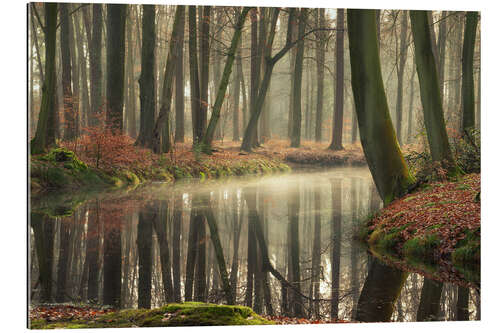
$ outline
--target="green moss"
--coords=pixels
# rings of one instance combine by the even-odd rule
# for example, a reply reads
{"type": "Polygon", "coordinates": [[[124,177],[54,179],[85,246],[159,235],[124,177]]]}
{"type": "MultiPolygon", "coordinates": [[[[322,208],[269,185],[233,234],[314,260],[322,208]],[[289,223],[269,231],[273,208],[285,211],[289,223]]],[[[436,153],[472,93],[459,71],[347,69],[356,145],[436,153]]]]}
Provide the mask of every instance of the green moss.
{"type": "Polygon", "coordinates": [[[420,260],[424,262],[434,262],[434,253],[436,249],[440,242],[439,237],[435,234],[429,234],[424,237],[417,237],[410,239],[403,244],[402,252],[404,256],[408,258],[420,260]]]}
{"type": "Polygon", "coordinates": [[[249,307],[239,306],[217,305],[213,304],[193,302],[188,302],[184,303],[175,303],[159,308],[150,310],[144,309],[129,309],[107,314],[92,321],[74,320],[70,321],[48,322],[44,320],[35,320],[31,322],[30,328],[36,329],[51,328],[78,328],[145,327],[184,326],[211,326],[234,325],[258,325],[273,324],[273,322],[267,320],[254,313],[249,307]]]}

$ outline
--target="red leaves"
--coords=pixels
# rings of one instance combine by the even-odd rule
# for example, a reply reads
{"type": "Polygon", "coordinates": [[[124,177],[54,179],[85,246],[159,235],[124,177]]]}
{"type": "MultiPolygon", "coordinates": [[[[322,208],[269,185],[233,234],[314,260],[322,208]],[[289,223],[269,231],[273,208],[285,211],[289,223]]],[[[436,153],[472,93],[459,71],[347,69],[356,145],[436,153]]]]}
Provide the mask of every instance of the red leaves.
{"type": "Polygon", "coordinates": [[[93,308],[88,306],[78,307],[70,305],[55,305],[53,306],[45,306],[35,307],[30,310],[29,316],[30,320],[40,319],[44,319],[47,321],[56,321],[77,319],[86,320],[90,320],[108,313],[116,311],[112,309],[107,309],[93,308]]]}

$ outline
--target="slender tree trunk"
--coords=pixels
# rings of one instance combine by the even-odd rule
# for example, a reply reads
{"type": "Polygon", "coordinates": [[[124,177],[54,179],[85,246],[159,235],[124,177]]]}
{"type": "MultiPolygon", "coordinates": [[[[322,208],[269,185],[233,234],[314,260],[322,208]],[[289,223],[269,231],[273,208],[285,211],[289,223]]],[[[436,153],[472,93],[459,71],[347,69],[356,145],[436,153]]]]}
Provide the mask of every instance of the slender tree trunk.
{"type": "Polygon", "coordinates": [[[431,47],[430,28],[427,20],[428,16],[425,11],[410,11],[412,31],[415,47],[415,58],[419,80],[421,100],[424,112],[424,119],[428,140],[433,161],[443,163],[443,167],[448,170],[451,176],[455,175],[459,172],[452,155],[445,126],[441,94],[439,89],[439,85],[435,59],[432,53],[428,52],[431,47]]]}
{"type": "Polygon", "coordinates": [[[340,291],[339,289],[340,285],[340,276],[341,236],[342,214],[342,179],[334,179],[331,184],[332,200],[332,211],[331,234],[332,246],[331,250],[332,276],[331,275],[332,283],[330,307],[330,319],[338,318],[340,291]]]}
{"type": "MultiPolygon", "coordinates": [[[[258,27],[257,8],[253,8],[251,14],[251,46],[250,51],[251,55],[250,74],[250,115],[255,111],[257,102],[260,79],[261,74],[260,69],[261,64],[259,55],[258,34],[258,27]]],[[[251,132],[250,143],[251,147],[255,147],[258,146],[258,140],[257,123],[254,129],[253,127],[251,132]]]]}
{"type": "Polygon", "coordinates": [[[166,226],[168,217],[168,209],[166,201],[160,201],[160,210],[159,219],[154,219],[154,226],[158,239],[160,250],[160,256],[162,277],[163,287],[165,299],[168,303],[174,302],[174,292],[172,280],[172,273],[170,255],[170,251],[167,238],[167,230],[166,226]]]}
{"type": "Polygon", "coordinates": [[[43,152],[48,148],[55,145],[56,130],[57,126],[56,120],[56,111],[54,106],[56,93],[56,39],[57,15],[57,3],[45,3],[45,72],[46,76],[42,88],[42,98],[35,136],[31,142],[30,146],[31,154],[38,154],[43,152]]]}
{"type": "Polygon", "coordinates": [[[397,76],[398,80],[397,87],[396,117],[396,128],[397,138],[400,145],[404,144],[403,143],[402,138],[402,130],[403,108],[403,93],[404,77],[407,55],[407,30],[408,24],[407,11],[403,10],[401,17],[400,44],[397,71],[397,76]]]}
{"type": "Polygon", "coordinates": [[[155,86],[154,82],[155,78],[155,59],[156,37],[155,12],[155,5],[143,5],[142,30],[141,70],[139,81],[140,93],[140,125],[139,134],[135,144],[145,147],[152,147],[152,142],[153,128],[155,120],[156,106],[155,86]]]}
{"type": "MultiPolygon", "coordinates": [[[[301,93],[302,81],[304,50],[304,40],[299,40],[297,47],[297,55],[295,61],[294,77],[293,102],[292,124],[291,147],[299,147],[301,140],[301,125],[302,121],[301,100],[301,93]]],[[[307,18],[307,8],[302,8],[300,12],[298,30],[298,35],[300,36],[304,35],[307,18]]]]}
{"type": "MultiPolygon", "coordinates": [[[[83,33],[81,31],[81,26],[80,19],[79,15],[72,14],[74,15],[74,28],[76,35],[76,44],[78,52],[79,67],[79,71],[81,76],[81,107],[79,113],[81,116],[82,122],[82,126],[88,126],[88,118],[90,106],[89,93],[88,83],[87,68],[87,57],[83,47],[84,43],[83,33]]],[[[86,44],[87,50],[89,47],[89,43],[86,44]]]]}
{"type": "Polygon", "coordinates": [[[348,27],[351,62],[352,87],[358,119],[362,146],[371,172],[379,193],[385,204],[406,193],[409,187],[413,184],[414,180],[409,172],[395,137],[395,133],[390,116],[382,79],[376,34],[375,10],[348,10],[348,27]]]}
{"type": "Polygon", "coordinates": [[[251,7],[245,7],[242,12],[238,20],[232,40],[230,48],[228,52],[228,57],[225,66],[215,102],[213,107],[211,119],[204,137],[203,142],[205,151],[208,152],[212,143],[218,121],[220,117],[220,112],[227,88],[233,65],[236,53],[236,48],[237,48],[247,13],[250,11],[251,7]]]}
{"type": "Polygon", "coordinates": [[[438,73],[440,88],[441,95],[444,103],[444,92],[445,94],[444,85],[444,79],[446,54],[445,49],[446,51],[446,38],[448,33],[447,28],[447,21],[448,11],[442,11],[440,20],[439,25],[439,29],[437,45],[437,59],[436,57],[437,63],[438,73]]]}
{"type": "Polygon", "coordinates": [[[241,84],[239,68],[241,65],[241,47],[237,50],[236,60],[236,64],[237,70],[233,74],[233,81],[232,85],[233,89],[233,140],[235,142],[240,141],[240,119],[239,115],[240,111],[239,107],[240,95],[240,88],[241,84]]]}
{"type": "MultiPolygon", "coordinates": [[[[291,231],[290,247],[292,278],[291,282],[300,293],[301,288],[300,259],[299,229],[300,196],[299,198],[298,188],[292,190],[290,194],[288,208],[289,216],[289,220],[291,231]]],[[[294,292],[292,297],[294,316],[299,317],[304,317],[302,298],[297,292],[294,292]]]]}
{"type": "Polygon", "coordinates": [[[184,81],[184,41],[185,19],[185,8],[184,11],[184,15],[181,16],[179,24],[182,28],[179,30],[178,40],[177,57],[177,62],[175,66],[175,133],[174,142],[184,142],[185,131],[184,128],[185,127],[184,122],[185,117],[184,114],[185,110],[184,103],[184,90],[185,86],[184,81]]]}
{"type": "Polygon", "coordinates": [[[408,116],[408,126],[407,143],[412,143],[413,141],[413,134],[412,136],[413,128],[413,119],[414,93],[414,86],[416,70],[416,66],[415,62],[413,62],[413,66],[411,78],[410,83],[410,95],[409,99],[408,116]]]}
{"type": "Polygon", "coordinates": [[[201,126],[199,138],[202,139],[205,134],[207,124],[208,108],[209,101],[208,100],[208,91],[210,60],[210,32],[211,12],[212,6],[203,6],[203,15],[201,19],[200,36],[199,64],[200,72],[200,114],[199,125],[201,126]]]}
{"type": "Polygon", "coordinates": [[[181,256],[181,244],[180,246],[181,238],[182,212],[182,194],[178,195],[175,195],[174,203],[173,222],[172,252],[172,272],[173,280],[174,302],[181,302],[181,290],[180,278],[181,272],[180,273],[181,265],[180,267],[181,256]]]}
{"type": "Polygon", "coordinates": [[[187,250],[186,266],[185,287],[185,301],[193,301],[193,295],[194,273],[197,253],[198,233],[196,229],[197,227],[197,223],[196,219],[199,218],[196,211],[192,206],[191,211],[189,230],[187,250]]]}
{"type": "Polygon", "coordinates": [[[106,111],[106,125],[116,133],[123,134],[123,114],[124,92],[124,78],[125,56],[125,29],[127,5],[107,4],[107,33],[106,56],[106,70],[107,74],[106,85],[106,102],[107,106],[106,111]]]}
{"type": "Polygon", "coordinates": [[[201,112],[200,87],[198,63],[197,38],[196,6],[189,6],[189,56],[190,78],[191,113],[192,113],[193,143],[194,144],[198,143],[201,139],[203,135],[203,126],[201,112]]]}
{"type": "MultiPolygon", "coordinates": [[[[318,39],[316,43],[317,72],[317,94],[316,101],[315,138],[315,142],[321,142],[322,140],[323,107],[324,83],[324,77],[325,55],[326,50],[325,47],[325,33],[321,31],[316,34],[318,39]]],[[[325,9],[321,7],[318,11],[317,27],[321,29],[325,27],[325,9]]],[[[337,33],[337,39],[338,37],[338,32],[337,33]]]]}
{"type": "MultiPolygon", "coordinates": [[[[127,75],[128,77],[126,90],[128,91],[128,98],[126,107],[126,111],[127,127],[128,133],[132,138],[136,138],[136,103],[135,80],[135,73],[134,69],[135,61],[135,43],[133,40],[132,20],[128,20],[127,25],[127,75]]],[[[129,13],[129,17],[131,17],[131,13],[129,13]]]]}
{"type": "Polygon", "coordinates": [[[97,115],[103,111],[102,90],[102,77],[103,79],[102,70],[102,61],[101,57],[102,53],[102,32],[103,28],[102,15],[102,4],[92,4],[92,31],[91,44],[89,48],[90,62],[90,84],[91,110],[89,116],[89,126],[96,126],[98,121],[97,115]]]}
{"type": "Polygon", "coordinates": [[[170,113],[172,97],[173,84],[175,65],[177,62],[177,57],[178,53],[176,48],[180,47],[178,38],[180,31],[184,28],[182,18],[185,14],[185,6],[177,5],[172,33],[169,48],[169,52],[166,63],[162,93],[160,112],[154,126],[152,138],[152,148],[155,153],[160,154],[163,152],[169,152],[171,149],[170,126],[170,113]]]}
{"type": "Polygon", "coordinates": [[[332,150],[342,150],[343,148],[342,144],[343,130],[343,115],[344,111],[343,107],[344,103],[344,9],[337,9],[337,16],[336,47],[335,51],[336,53],[336,64],[335,99],[335,104],[332,128],[332,141],[329,147],[332,150]]]}
{"type": "Polygon", "coordinates": [[[464,37],[462,59],[462,124],[461,129],[462,133],[471,128],[475,128],[475,114],[474,110],[475,106],[474,87],[473,67],[475,42],[476,38],[476,32],[478,21],[478,12],[467,12],[464,33],[464,37]]]}

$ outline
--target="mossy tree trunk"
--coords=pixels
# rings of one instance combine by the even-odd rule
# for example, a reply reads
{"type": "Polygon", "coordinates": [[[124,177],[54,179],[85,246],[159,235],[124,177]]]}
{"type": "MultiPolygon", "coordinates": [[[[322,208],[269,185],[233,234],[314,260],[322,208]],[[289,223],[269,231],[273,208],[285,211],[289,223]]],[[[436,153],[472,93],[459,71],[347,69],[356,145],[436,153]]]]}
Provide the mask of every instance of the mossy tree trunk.
{"type": "Polygon", "coordinates": [[[462,60],[462,124],[461,129],[462,133],[471,128],[475,128],[475,112],[474,81],[473,72],[474,52],[476,36],[476,32],[478,21],[478,12],[467,12],[464,33],[462,60]]]}
{"type": "Polygon", "coordinates": [[[410,185],[414,183],[414,179],[409,172],[396,139],[395,133],[390,116],[382,79],[376,32],[375,10],[348,10],[348,29],[352,80],[351,80],[362,145],[368,165],[378,190],[385,204],[406,193],[410,185]]]}
{"type": "Polygon", "coordinates": [[[338,29],[336,32],[336,43],[335,52],[336,64],[335,75],[336,79],[335,84],[335,97],[334,112],[332,128],[332,141],[329,147],[332,150],[343,150],[342,141],[343,134],[344,94],[344,9],[337,9],[337,19],[336,28],[338,29]]]}
{"type": "Polygon", "coordinates": [[[143,5],[142,30],[141,68],[141,72],[139,80],[140,94],[140,125],[138,137],[136,141],[136,145],[147,147],[152,147],[152,137],[155,118],[156,102],[156,92],[154,86],[155,75],[154,71],[155,61],[156,34],[155,17],[155,5],[143,5]]]}
{"type": "Polygon", "coordinates": [[[427,12],[423,11],[410,11],[410,16],[415,49],[415,59],[419,81],[420,89],[420,93],[424,115],[424,121],[426,129],[427,137],[433,161],[442,163],[444,168],[448,170],[451,176],[457,175],[458,170],[455,161],[452,155],[445,126],[443,108],[435,57],[432,52],[428,51],[432,49],[431,35],[427,12]]]}
{"type": "Polygon", "coordinates": [[[35,136],[30,144],[30,148],[31,154],[39,154],[44,152],[50,147],[55,145],[56,129],[57,125],[55,120],[56,116],[55,102],[56,94],[56,39],[57,17],[57,3],[45,3],[45,55],[45,75],[42,90],[42,98],[35,136]]]}
{"type": "Polygon", "coordinates": [[[243,27],[246,17],[251,8],[246,6],[242,11],[238,19],[232,39],[222,77],[220,81],[218,90],[214,105],[212,109],[212,115],[202,142],[203,142],[205,152],[210,152],[211,146],[220,116],[221,107],[223,103],[230,77],[236,53],[236,50],[240,40],[243,27]]]}
{"type": "Polygon", "coordinates": [[[166,63],[163,86],[162,91],[160,111],[154,125],[152,137],[152,146],[153,152],[160,154],[171,150],[170,119],[173,85],[173,81],[175,73],[175,66],[178,54],[177,50],[180,46],[178,36],[180,35],[180,31],[184,29],[182,17],[185,17],[185,6],[181,5],[177,5],[172,32],[169,45],[169,51],[166,63]]]}
{"type": "Polygon", "coordinates": [[[107,4],[107,24],[106,63],[106,120],[106,126],[119,135],[123,133],[123,115],[124,93],[125,46],[125,29],[127,5],[113,4],[107,4]]]}

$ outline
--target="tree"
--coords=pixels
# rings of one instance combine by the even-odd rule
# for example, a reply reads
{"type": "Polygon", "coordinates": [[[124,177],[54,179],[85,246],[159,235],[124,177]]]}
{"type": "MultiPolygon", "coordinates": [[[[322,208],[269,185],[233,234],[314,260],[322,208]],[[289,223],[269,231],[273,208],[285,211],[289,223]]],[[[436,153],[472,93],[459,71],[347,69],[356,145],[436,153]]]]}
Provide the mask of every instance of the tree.
{"type": "Polygon", "coordinates": [[[188,14],[189,26],[189,56],[190,78],[190,85],[191,107],[192,118],[193,140],[193,145],[199,142],[202,138],[204,129],[201,114],[201,106],[200,87],[197,51],[197,37],[196,6],[189,6],[188,14]]]}
{"type": "Polygon", "coordinates": [[[432,158],[434,162],[440,162],[445,169],[449,172],[450,176],[454,176],[459,172],[452,155],[445,126],[441,94],[440,90],[435,58],[432,52],[429,52],[432,48],[430,28],[428,22],[428,14],[424,11],[410,11],[410,16],[415,49],[415,59],[419,81],[420,89],[420,93],[424,114],[424,121],[425,125],[432,158]]]}
{"type": "Polygon", "coordinates": [[[396,59],[397,63],[397,90],[396,113],[396,130],[398,142],[401,144],[403,143],[402,138],[402,129],[403,107],[403,85],[405,68],[407,57],[407,30],[408,24],[407,11],[403,10],[401,17],[401,23],[400,40],[399,55],[396,59]]]}
{"type": "Polygon", "coordinates": [[[382,79],[376,32],[375,10],[364,10],[354,9],[347,11],[349,44],[351,64],[352,87],[361,140],[366,159],[378,191],[385,205],[389,203],[396,198],[405,194],[415,181],[407,167],[396,139],[395,133],[390,116],[382,79]]]}
{"type": "Polygon", "coordinates": [[[343,119],[344,89],[344,9],[337,9],[337,18],[336,47],[335,51],[336,61],[335,99],[335,104],[332,128],[332,141],[329,147],[332,150],[342,150],[343,119]]]}
{"type": "Polygon", "coordinates": [[[475,105],[474,90],[473,65],[477,23],[478,23],[478,12],[467,12],[464,33],[462,60],[462,124],[461,129],[462,133],[475,126],[475,114],[474,109],[475,105]]]}
{"type": "Polygon", "coordinates": [[[31,154],[39,154],[44,152],[50,147],[55,145],[56,121],[55,123],[56,113],[54,105],[55,101],[56,85],[55,57],[56,53],[56,39],[57,17],[57,3],[45,3],[45,27],[42,27],[45,34],[45,77],[42,89],[42,98],[37,126],[35,135],[30,144],[31,154]]]}
{"type": "Polygon", "coordinates": [[[177,61],[177,49],[179,46],[179,41],[178,37],[182,29],[184,29],[182,17],[185,16],[185,6],[177,5],[176,12],[169,47],[169,51],[165,68],[163,87],[161,99],[161,105],[159,114],[154,126],[152,138],[152,148],[155,153],[159,154],[163,152],[168,152],[171,148],[169,116],[171,107],[173,84],[175,65],[177,61]]]}
{"type": "Polygon", "coordinates": [[[73,140],[76,136],[76,130],[78,119],[75,114],[73,105],[72,76],[72,67],[76,66],[76,64],[72,62],[70,51],[70,27],[71,21],[68,12],[68,4],[61,4],[61,27],[60,36],[61,54],[62,76],[62,86],[63,90],[64,118],[65,122],[64,135],[64,140],[73,140]]]}
{"type": "Polygon", "coordinates": [[[203,142],[205,152],[210,152],[211,145],[220,116],[220,112],[227,88],[233,65],[242,30],[246,17],[251,8],[246,6],[242,11],[238,19],[232,39],[222,77],[219,86],[214,106],[213,106],[211,118],[202,142],[203,142]]]}
{"type": "Polygon", "coordinates": [[[199,121],[200,131],[199,140],[201,141],[205,133],[207,124],[208,107],[209,103],[208,100],[210,57],[210,32],[211,10],[211,6],[203,6],[203,12],[202,17],[198,18],[201,20],[200,35],[199,64],[200,86],[200,106],[199,121]]]}
{"type": "Polygon", "coordinates": [[[179,30],[177,56],[176,58],[177,62],[175,66],[175,133],[174,142],[184,142],[184,137],[185,133],[184,128],[184,87],[185,89],[184,80],[184,42],[185,14],[181,16],[179,24],[183,28],[179,30]]]}
{"type": "Polygon", "coordinates": [[[90,78],[91,109],[89,117],[89,126],[97,126],[97,115],[102,105],[102,64],[101,60],[102,48],[102,4],[92,4],[92,27],[91,44],[89,47],[90,78]]]}
{"type": "Polygon", "coordinates": [[[155,118],[156,102],[156,92],[154,87],[155,73],[154,75],[155,56],[156,36],[155,13],[155,5],[143,5],[142,30],[141,70],[139,81],[140,93],[140,127],[138,137],[136,141],[136,145],[147,147],[152,147],[152,135],[155,118]]]}
{"type": "MultiPolygon", "coordinates": [[[[291,147],[299,147],[301,139],[301,122],[302,118],[301,109],[301,97],[302,77],[303,69],[304,47],[304,42],[301,38],[297,46],[297,53],[295,61],[293,93],[292,131],[291,136],[291,147]]],[[[302,8],[300,12],[299,19],[298,32],[299,36],[304,36],[307,17],[307,8],[302,8]]]]}
{"type": "Polygon", "coordinates": [[[106,81],[106,125],[116,133],[122,134],[123,129],[123,114],[124,92],[124,78],[125,56],[125,28],[127,5],[111,4],[107,4],[107,32],[106,55],[107,76],[106,81]]]}
{"type": "MultiPolygon", "coordinates": [[[[324,88],[324,73],[326,45],[326,37],[324,31],[318,31],[316,35],[317,40],[316,45],[317,71],[317,79],[318,83],[317,87],[316,110],[315,137],[315,142],[321,142],[322,138],[323,107],[324,101],[323,102],[324,88]]],[[[325,8],[321,8],[317,10],[318,15],[317,20],[317,28],[321,29],[325,27],[325,8]]]]}

